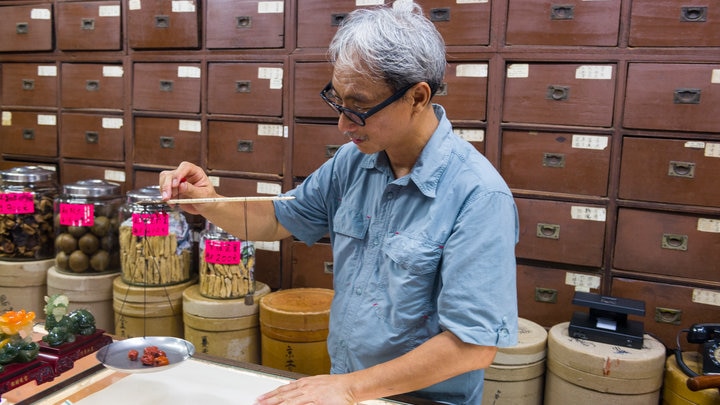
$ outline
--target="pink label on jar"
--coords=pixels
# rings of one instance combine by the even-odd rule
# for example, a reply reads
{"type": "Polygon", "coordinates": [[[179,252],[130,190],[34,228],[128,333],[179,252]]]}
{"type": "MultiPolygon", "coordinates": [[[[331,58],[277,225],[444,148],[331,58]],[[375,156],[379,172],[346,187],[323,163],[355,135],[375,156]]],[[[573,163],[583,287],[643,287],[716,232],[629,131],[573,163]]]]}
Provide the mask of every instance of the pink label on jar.
{"type": "Polygon", "coordinates": [[[208,263],[219,264],[236,265],[240,263],[241,259],[241,241],[229,241],[205,240],[205,261],[208,263]]]}
{"type": "Polygon", "coordinates": [[[70,226],[94,226],[94,204],[81,204],[59,203],[59,221],[61,225],[70,226]]]}
{"type": "Polygon", "coordinates": [[[34,196],[32,192],[22,192],[18,193],[0,193],[0,214],[29,214],[34,213],[34,196]]]}
{"type": "Polygon", "coordinates": [[[161,213],[145,214],[132,214],[132,234],[135,236],[167,236],[169,233],[169,217],[167,213],[161,213]]]}

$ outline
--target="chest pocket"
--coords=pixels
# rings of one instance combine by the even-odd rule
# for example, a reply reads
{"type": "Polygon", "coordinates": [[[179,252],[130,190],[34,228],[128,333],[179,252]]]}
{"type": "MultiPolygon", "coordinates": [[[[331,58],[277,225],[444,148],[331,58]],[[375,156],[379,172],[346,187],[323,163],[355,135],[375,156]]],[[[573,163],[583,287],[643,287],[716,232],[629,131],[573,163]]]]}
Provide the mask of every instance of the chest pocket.
{"type": "Polygon", "coordinates": [[[419,275],[430,273],[436,271],[442,254],[442,248],[436,243],[426,240],[413,238],[400,234],[396,234],[386,240],[382,251],[394,262],[399,266],[412,274],[419,275]]]}
{"type": "Polygon", "coordinates": [[[365,214],[351,207],[341,206],[334,215],[333,230],[336,233],[356,239],[362,239],[366,236],[369,225],[369,220],[365,214]]]}

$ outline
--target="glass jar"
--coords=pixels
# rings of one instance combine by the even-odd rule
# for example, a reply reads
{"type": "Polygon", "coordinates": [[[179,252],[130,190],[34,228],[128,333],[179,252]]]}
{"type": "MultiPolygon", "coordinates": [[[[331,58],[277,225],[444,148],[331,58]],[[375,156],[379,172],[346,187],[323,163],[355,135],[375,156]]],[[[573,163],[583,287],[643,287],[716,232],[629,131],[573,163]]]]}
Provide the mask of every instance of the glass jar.
{"type": "Polygon", "coordinates": [[[123,202],[119,184],[96,179],[80,181],[63,186],[61,195],[55,200],[55,252],[56,270],[72,274],[120,272],[120,256],[118,234],[119,209],[123,202]]]}
{"type": "Polygon", "coordinates": [[[35,166],[22,166],[0,172],[0,260],[17,261],[25,261],[51,259],[54,254],[53,202],[58,192],[57,179],[54,171],[35,166]]]}
{"type": "Polygon", "coordinates": [[[185,217],[178,209],[173,209],[162,201],[159,186],[151,186],[128,192],[126,200],[121,209],[121,221],[119,229],[121,269],[122,280],[129,285],[146,286],[157,286],[177,284],[189,281],[192,277],[193,257],[192,233],[185,217]]]}
{"type": "Polygon", "coordinates": [[[255,250],[252,242],[240,240],[207,220],[205,229],[200,233],[199,254],[200,294],[208,298],[221,299],[234,299],[253,295],[255,291],[254,269],[255,261],[255,250]]]}

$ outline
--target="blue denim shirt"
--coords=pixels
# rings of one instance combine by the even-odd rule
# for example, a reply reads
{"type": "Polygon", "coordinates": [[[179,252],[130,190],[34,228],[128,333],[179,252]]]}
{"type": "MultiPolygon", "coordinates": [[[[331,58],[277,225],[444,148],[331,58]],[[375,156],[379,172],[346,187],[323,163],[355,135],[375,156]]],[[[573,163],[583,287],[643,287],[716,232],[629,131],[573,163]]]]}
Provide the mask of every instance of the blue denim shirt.
{"type": "MultiPolygon", "coordinates": [[[[515,245],[518,239],[518,216],[511,192],[493,166],[470,144],[454,134],[441,106],[434,105],[440,123],[409,175],[395,179],[384,152],[366,155],[350,143],[343,145],[336,154],[295,189],[287,193],[297,199],[275,202],[276,215],[280,223],[302,241],[310,245],[329,233],[332,245],[335,296],[331,308],[328,342],[333,374],[350,372],[390,360],[410,351],[444,330],[449,330],[466,343],[505,347],[517,344],[517,316],[515,245]]],[[[481,404],[484,371],[480,370],[464,374],[414,393],[419,396],[455,404],[481,404]]]]}

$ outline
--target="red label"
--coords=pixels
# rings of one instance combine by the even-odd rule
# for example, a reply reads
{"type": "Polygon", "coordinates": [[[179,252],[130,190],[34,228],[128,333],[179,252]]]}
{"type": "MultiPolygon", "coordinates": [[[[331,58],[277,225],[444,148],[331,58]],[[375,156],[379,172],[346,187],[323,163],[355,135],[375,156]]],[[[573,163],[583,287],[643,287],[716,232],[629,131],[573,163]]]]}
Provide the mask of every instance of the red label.
{"type": "Polygon", "coordinates": [[[4,193],[0,194],[0,214],[25,214],[34,213],[34,197],[32,192],[21,192],[19,193],[4,193]]]}
{"type": "Polygon", "coordinates": [[[167,236],[169,233],[169,217],[167,213],[155,213],[151,214],[132,214],[132,232],[134,236],[167,236]]]}
{"type": "Polygon", "coordinates": [[[81,204],[59,203],[59,221],[61,225],[70,226],[94,226],[94,204],[81,204]]]}
{"type": "Polygon", "coordinates": [[[239,264],[241,260],[241,241],[228,241],[206,240],[205,245],[205,259],[206,263],[235,265],[239,264]]]}

